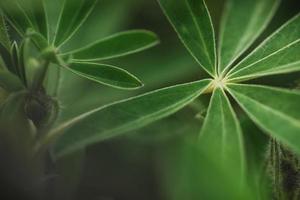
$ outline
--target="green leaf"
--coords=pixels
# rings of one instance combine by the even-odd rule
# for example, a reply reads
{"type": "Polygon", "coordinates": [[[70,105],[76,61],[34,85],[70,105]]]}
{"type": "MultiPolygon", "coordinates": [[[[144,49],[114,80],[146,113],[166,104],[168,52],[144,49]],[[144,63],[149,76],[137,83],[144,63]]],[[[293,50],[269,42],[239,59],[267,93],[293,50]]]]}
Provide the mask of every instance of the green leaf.
{"type": "Polygon", "coordinates": [[[22,83],[18,77],[13,74],[9,72],[4,71],[0,71],[0,87],[9,92],[16,92],[21,90],[24,89],[22,83]]]}
{"type": "Polygon", "coordinates": [[[245,171],[244,166],[245,168],[244,148],[242,136],[242,132],[237,118],[235,114],[225,93],[220,89],[216,89],[213,94],[208,111],[207,115],[204,122],[200,135],[199,140],[199,145],[203,152],[203,154],[207,153],[207,156],[214,156],[211,160],[215,162],[216,165],[227,167],[230,165],[230,169],[234,169],[236,177],[241,180],[242,180],[245,171]]]}
{"type": "Polygon", "coordinates": [[[21,77],[20,77],[25,86],[27,87],[27,81],[26,72],[25,68],[26,68],[25,64],[27,60],[25,59],[29,59],[26,56],[27,53],[29,49],[29,39],[24,39],[21,44],[19,56],[19,66],[21,77]]]}
{"type": "Polygon", "coordinates": [[[123,56],[135,53],[146,49],[158,44],[158,40],[157,36],[153,33],[148,31],[142,30],[135,30],[123,32],[110,36],[80,49],[68,53],[62,54],[65,55],[72,54],[74,60],[85,61],[96,61],[114,58],[123,56]]]}
{"type": "Polygon", "coordinates": [[[67,153],[70,153],[78,149],[83,148],[88,145],[96,143],[142,127],[168,116],[176,112],[190,103],[202,93],[206,90],[209,85],[211,80],[204,80],[200,81],[184,84],[162,89],[139,96],[101,107],[81,115],[62,124],[51,132],[47,137],[43,143],[46,143],[50,141],[55,137],[61,135],[55,145],[55,151],[57,156],[61,156],[67,153]]]}
{"type": "Polygon", "coordinates": [[[229,84],[229,90],[239,104],[256,124],[266,132],[270,134],[277,139],[283,143],[287,145],[298,153],[300,153],[300,107],[300,93],[288,90],[269,87],[250,85],[245,85],[229,84]]]}
{"type": "Polygon", "coordinates": [[[64,1],[62,0],[43,0],[44,2],[44,6],[46,14],[47,23],[49,35],[48,36],[48,41],[52,43],[53,42],[56,31],[57,26],[61,11],[63,7],[64,1]]]}
{"type": "MultiPolygon", "coordinates": [[[[227,160],[221,167],[220,162],[216,162],[214,156],[218,156],[212,148],[207,149],[207,151],[203,153],[203,148],[209,147],[209,144],[204,144],[202,150],[194,141],[183,140],[182,144],[174,146],[166,148],[169,149],[167,156],[163,154],[162,165],[164,168],[164,178],[167,184],[166,187],[169,191],[172,200],[226,200],[236,200],[240,199],[245,200],[250,200],[257,199],[255,195],[257,191],[253,190],[252,185],[245,185],[241,188],[241,181],[237,176],[236,169],[230,167],[231,160],[227,160]],[[212,150],[210,154],[208,150],[212,150]]],[[[250,170],[249,176],[253,175],[250,170]]],[[[260,188],[261,191],[264,188],[260,188]]]]}
{"type": "Polygon", "coordinates": [[[227,0],[223,14],[221,24],[221,29],[219,39],[220,43],[219,54],[219,73],[221,73],[227,69],[241,54],[245,52],[266,27],[272,18],[276,11],[278,7],[280,0],[227,0]]]}
{"type": "Polygon", "coordinates": [[[61,46],[71,38],[86,20],[92,11],[98,1],[99,0],[77,0],[74,4],[74,0],[64,0],[64,4],[62,9],[61,12],[57,27],[54,43],[57,46],[61,46]]]}
{"type": "Polygon", "coordinates": [[[27,16],[25,11],[19,4],[18,0],[1,0],[0,2],[0,6],[2,10],[9,22],[12,26],[20,35],[24,35],[27,28],[32,27],[30,28],[34,28],[30,21],[29,17],[27,16]]]}
{"type": "Polygon", "coordinates": [[[20,54],[18,44],[15,42],[13,42],[10,51],[11,58],[10,56],[11,60],[11,64],[12,65],[8,66],[11,72],[12,72],[16,75],[20,77],[21,77],[19,66],[19,62],[20,54]]]}
{"type": "MultiPolygon", "coordinates": [[[[93,43],[101,38],[103,38],[113,34],[119,31],[124,28],[127,28],[128,23],[131,18],[131,13],[136,9],[135,5],[137,4],[136,0],[105,0],[98,4],[97,4],[95,8],[96,12],[92,12],[89,18],[76,33],[62,48],[62,52],[72,51],[72,50],[80,48],[89,44],[93,43]],[[110,12],[113,10],[115,12],[110,12]]],[[[54,0],[47,0],[52,1],[54,0]]]]}
{"type": "Polygon", "coordinates": [[[113,87],[121,89],[136,89],[143,86],[143,85],[140,80],[139,80],[128,72],[124,70],[117,67],[105,64],[89,63],[75,62],[77,63],[71,63],[67,68],[73,72],[83,77],[102,84],[113,87]]]}
{"type": "Polygon", "coordinates": [[[216,50],[214,30],[213,27],[209,12],[203,0],[158,0],[165,14],[175,29],[180,38],[185,46],[200,65],[212,76],[216,74],[216,50]]]}
{"type": "Polygon", "coordinates": [[[229,77],[231,79],[240,80],[258,78],[256,77],[283,73],[287,73],[300,70],[300,53],[299,55],[300,47],[300,14],[291,19],[278,30],[268,38],[247,57],[231,70],[229,77]]]}
{"type": "Polygon", "coordinates": [[[7,27],[2,13],[0,11],[0,44],[8,51],[10,50],[10,46],[11,44],[9,36],[7,31],[7,27]]]}
{"type": "MultiPolygon", "coordinates": [[[[23,13],[24,17],[26,17],[30,24],[32,28],[34,28],[37,32],[41,33],[44,37],[47,37],[48,35],[48,30],[46,14],[43,0],[11,0],[16,2],[16,6],[20,9],[18,10],[23,13]]],[[[26,27],[25,32],[27,28],[30,28],[28,27],[26,27]]]]}
{"type": "Polygon", "coordinates": [[[39,32],[40,33],[45,37],[48,39],[49,37],[49,26],[46,11],[44,0],[32,0],[33,3],[32,3],[34,19],[36,22],[39,32]]]}
{"type": "Polygon", "coordinates": [[[32,28],[36,30],[36,31],[40,31],[46,35],[47,30],[45,12],[43,6],[42,0],[29,0],[25,1],[21,0],[1,0],[0,5],[5,15],[10,23],[18,33],[22,36],[24,35],[27,29],[28,28],[32,28]],[[43,14],[38,14],[38,13],[42,13],[43,14]]]}

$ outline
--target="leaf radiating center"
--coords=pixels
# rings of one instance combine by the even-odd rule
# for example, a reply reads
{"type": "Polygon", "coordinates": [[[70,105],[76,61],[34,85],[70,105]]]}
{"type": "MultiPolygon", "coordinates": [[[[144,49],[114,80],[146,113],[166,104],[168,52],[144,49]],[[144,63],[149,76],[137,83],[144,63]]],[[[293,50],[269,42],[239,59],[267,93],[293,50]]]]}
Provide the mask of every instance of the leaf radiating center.
{"type": "Polygon", "coordinates": [[[219,88],[223,88],[221,89],[225,88],[227,82],[227,78],[221,77],[214,77],[216,78],[212,81],[212,85],[213,89],[219,88]]]}
{"type": "Polygon", "coordinates": [[[213,91],[214,91],[218,88],[225,89],[226,85],[227,85],[228,81],[227,77],[217,76],[219,77],[215,77],[211,82],[210,85],[206,90],[204,93],[213,93],[213,91]]]}

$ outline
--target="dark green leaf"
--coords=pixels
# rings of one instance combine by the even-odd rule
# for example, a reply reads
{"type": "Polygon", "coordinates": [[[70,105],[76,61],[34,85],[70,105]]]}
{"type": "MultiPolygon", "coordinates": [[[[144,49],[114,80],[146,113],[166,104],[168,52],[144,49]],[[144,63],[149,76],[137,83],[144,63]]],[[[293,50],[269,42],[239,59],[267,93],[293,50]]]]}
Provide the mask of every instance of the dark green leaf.
{"type": "Polygon", "coordinates": [[[213,27],[209,12],[203,0],[159,0],[161,6],[166,15],[178,34],[180,38],[186,47],[201,66],[212,76],[216,74],[216,50],[214,30],[213,27]]]}
{"type": "MultiPolygon", "coordinates": [[[[101,38],[103,38],[113,34],[119,31],[124,28],[127,28],[128,23],[132,16],[131,13],[136,9],[135,5],[138,3],[139,4],[136,0],[105,0],[95,6],[94,11],[96,12],[92,12],[89,18],[76,33],[62,48],[62,52],[68,52],[73,50],[78,49],[89,44],[93,43],[101,38]]],[[[61,1],[59,0],[46,0],[49,1],[61,1]]]]}
{"type": "Polygon", "coordinates": [[[4,71],[0,71],[0,87],[9,92],[16,92],[21,90],[24,89],[22,83],[18,77],[9,72],[4,71]]]}
{"type": "Polygon", "coordinates": [[[287,90],[261,86],[249,85],[239,85],[233,84],[228,86],[231,93],[240,105],[254,122],[265,131],[271,135],[297,152],[300,153],[300,111],[300,93],[287,90]]]}
{"type": "Polygon", "coordinates": [[[9,20],[14,28],[22,35],[26,32],[27,28],[32,28],[37,31],[46,36],[48,35],[46,15],[45,11],[44,6],[43,0],[3,0],[0,5],[9,20]]]}
{"type": "Polygon", "coordinates": [[[11,55],[11,64],[12,65],[8,66],[11,70],[10,71],[14,73],[16,75],[20,77],[21,77],[19,66],[19,62],[20,54],[18,44],[15,42],[14,42],[11,47],[10,53],[11,55]]]}
{"type": "MultiPolygon", "coordinates": [[[[49,36],[48,35],[48,28],[46,14],[43,0],[13,0],[11,1],[16,1],[18,8],[19,6],[19,11],[23,13],[24,15],[29,21],[32,27],[33,28],[38,32],[42,34],[45,37],[49,36]]],[[[25,30],[28,28],[29,28],[28,26],[25,30]]]]}
{"type": "Polygon", "coordinates": [[[36,22],[38,27],[39,33],[40,33],[45,37],[48,39],[49,39],[49,27],[48,20],[47,18],[45,5],[44,0],[31,0],[33,1],[32,5],[33,9],[34,19],[36,22]]]}
{"type": "Polygon", "coordinates": [[[247,57],[236,66],[231,71],[229,78],[233,79],[238,80],[250,79],[268,75],[283,73],[287,73],[300,70],[300,53],[299,55],[300,47],[300,15],[298,14],[297,16],[290,20],[272,35],[268,38],[257,48],[247,57]]]}
{"type": "Polygon", "coordinates": [[[25,86],[27,86],[27,82],[26,73],[25,67],[26,59],[29,59],[26,56],[27,53],[29,48],[28,45],[29,47],[29,39],[24,39],[21,44],[20,50],[19,61],[19,68],[21,76],[21,80],[22,80],[25,86]]]}
{"type": "Polygon", "coordinates": [[[280,0],[227,0],[222,18],[220,35],[219,38],[220,43],[219,47],[219,73],[228,68],[255,40],[262,32],[266,27],[272,18],[279,4],[280,0]]]}
{"type": "Polygon", "coordinates": [[[74,60],[87,61],[96,61],[124,56],[144,50],[153,46],[157,44],[158,40],[157,36],[153,33],[148,31],[142,30],[135,30],[129,31],[119,33],[103,39],[96,42],[92,44],[77,50],[65,54],[72,54],[74,59],[74,60]]]}
{"type": "Polygon", "coordinates": [[[62,45],[69,40],[86,20],[92,11],[96,4],[98,0],[79,0],[74,3],[74,0],[64,0],[64,3],[63,8],[61,11],[60,17],[58,23],[54,42],[56,46],[60,46],[62,45]]]}
{"type": "Polygon", "coordinates": [[[65,154],[84,147],[91,144],[96,143],[139,128],[147,125],[155,121],[159,120],[176,112],[191,102],[206,90],[211,80],[203,80],[200,81],[184,84],[162,89],[129,99],[109,105],[104,106],[79,116],[66,122],[55,129],[46,137],[45,144],[52,138],[61,135],[56,144],[55,145],[55,151],[57,156],[61,156],[65,154]]]}
{"type": "Polygon", "coordinates": [[[19,0],[3,0],[0,2],[0,6],[4,12],[5,16],[6,16],[10,23],[20,35],[24,35],[28,27],[29,28],[33,28],[36,30],[38,30],[34,16],[32,10],[32,3],[30,2],[19,0]]]}
{"type": "Polygon", "coordinates": [[[1,12],[0,13],[0,44],[8,51],[10,50],[10,46],[11,44],[9,36],[7,30],[6,24],[3,16],[1,12]]]}
{"type": "Polygon", "coordinates": [[[73,63],[68,66],[67,68],[71,70],[73,72],[81,76],[105,85],[121,89],[136,89],[143,86],[143,84],[136,77],[132,75],[128,72],[122,69],[118,68],[114,66],[104,64],[88,63],[82,63],[76,62],[78,63],[73,63]]]}

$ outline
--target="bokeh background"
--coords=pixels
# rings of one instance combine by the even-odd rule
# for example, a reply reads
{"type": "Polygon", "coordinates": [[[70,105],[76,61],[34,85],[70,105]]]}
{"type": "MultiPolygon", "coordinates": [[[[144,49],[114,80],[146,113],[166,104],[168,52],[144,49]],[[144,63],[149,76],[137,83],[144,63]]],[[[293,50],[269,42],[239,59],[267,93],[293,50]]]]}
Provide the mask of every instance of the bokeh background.
{"type": "MultiPolygon", "coordinates": [[[[197,170],[201,170],[201,165],[197,164],[197,159],[191,158],[194,162],[186,158],[189,151],[183,150],[187,141],[195,138],[200,130],[207,107],[209,96],[204,96],[174,115],[139,130],[114,139],[91,146],[84,150],[73,154],[58,161],[57,166],[60,182],[54,186],[60,192],[52,194],[54,199],[101,200],[197,200],[197,183],[197,170]]],[[[116,64],[138,76],[144,82],[145,87],[136,91],[121,91],[103,86],[81,78],[66,71],[63,75],[63,82],[58,95],[63,111],[59,118],[59,122],[105,104],[163,87],[208,77],[188,53],[180,42],[175,32],[163,14],[156,0],[100,0],[92,14],[80,30],[64,48],[75,48],[120,31],[131,29],[147,29],[157,33],[161,41],[159,45],[146,51],[119,59],[115,59],[105,63],[116,64]]],[[[247,150],[250,164],[255,165],[263,160],[268,138],[257,129],[255,125],[237,108],[243,127],[247,129],[245,133],[247,150]]],[[[300,12],[300,0],[283,0],[275,17],[262,35],[251,48],[255,46],[291,17],[300,12]]],[[[275,76],[252,81],[266,84],[292,88],[300,87],[300,73],[294,73],[293,75],[275,76]]],[[[224,2],[223,0],[206,0],[211,14],[217,32],[224,2]]],[[[214,187],[208,192],[217,192],[214,187]]]]}

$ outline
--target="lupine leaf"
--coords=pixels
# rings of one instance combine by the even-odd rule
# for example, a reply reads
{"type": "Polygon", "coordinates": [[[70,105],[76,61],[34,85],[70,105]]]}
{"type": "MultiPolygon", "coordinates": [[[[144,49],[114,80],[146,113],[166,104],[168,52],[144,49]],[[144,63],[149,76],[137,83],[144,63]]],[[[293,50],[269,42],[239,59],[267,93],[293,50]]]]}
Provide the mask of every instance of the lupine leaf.
{"type": "Polygon", "coordinates": [[[61,11],[63,7],[64,1],[60,0],[43,0],[44,2],[44,6],[46,14],[47,23],[49,35],[48,38],[49,42],[53,43],[54,37],[55,37],[56,31],[57,26],[61,11]]]}
{"type": "Polygon", "coordinates": [[[22,83],[18,77],[13,74],[9,72],[4,71],[0,71],[0,87],[9,92],[16,92],[21,90],[24,89],[22,83]]]}
{"type": "Polygon", "coordinates": [[[300,70],[300,53],[299,55],[300,47],[300,14],[299,14],[291,19],[278,30],[268,38],[255,50],[247,57],[236,66],[231,72],[232,73],[228,76],[232,79],[250,79],[262,76],[282,73],[286,73],[300,70]]]}
{"type": "Polygon", "coordinates": [[[45,36],[45,37],[48,36],[47,23],[46,15],[43,0],[25,0],[27,1],[21,0],[2,0],[0,5],[11,24],[18,32],[18,33],[22,35],[26,32],[27,28],[33,28],[34,30],[39,32],[45,36]]]}
{"type": "Polygon", "coordinates": [[[11,64],[12,65],[8,66],[11,72],[12,72],[16,75],[20,77],[21,77],[19,66],[19,62],[20,54],[18,44],[15,42],[13,42],[10,51],[11,58],[10,56],[11,60],[11,64]]]}
{"type": "Polygon", "coordinates": [[[219,48],[219,73],[220,73],[232,64],[254,41],[262,32],[266,27],[270,21],[278,7],[280,0],[227,0],[222,18],[220,35],[219,39],[220,43],[219,48]]]}
{"type": "Polygon", "coordinates": [[[35,20],[37,24],[39,32],[45,37],[48,39],[49,37],[49,27],[48,20],[47,18],[45,5],[44,0],[33,0],[33,5],[34,9],[33,11],[35,20]]]}
{"type": "Polygon", "coordinates": [[[95,8],[96,11],[92,13],[89,18],[76,33],[62,48],[62,52],[71,51],[85,46],[99,40],[101,38],[103,38],[113,34],[119,31],[123,28],[126,28],[127,25],[125,25],[131,17],[131,12],[137,8],[134,8],[135,2],[131,0],[121,0],[123,1],[115,0],[101,1],[95,8]],[[115,12],[110,12],[113,10],[115,12]]]}
{"type": "Polygon", "coordinates": [[[235,171],[237,177],[242,181],[244,170],[245,164],[243,139],[242,138],[242,132],[239,123],[235,114],[225,93],[220,89],[216,89],[213,94],[210,104],[207,115],[204,122],[200,135],[199,140],[199,145],[203,152],[203,154],[208,153],[207,156],[213,155],[214,158],[212,158],[216,165],[220,165],[220,167],[227,165],[228,166],[235,171]]]}
{"type": "Polygon", "coordinates": [[[91,144],[96,143],[109,138],[140,128],[174,113],[176,112],[191,102],[207,89],[210,83],[209,79],[200,81],[184,84],[162,89],[142,95],[96,109],[75,118],[61,125],[52,131],[48,136],[45,141],[49,140],[56,136],[62,134],[55,145],[55,151],[57,156],[61,156],[65,154],[84,147],[91,144]]]}
{"type": "Polygon", "coordinates": [[[21,44],[20,48],[19,57],[19,68],[21,76],[22,77],[20,77],[25,86],[27,86],[27,82],[26,71],[25,67],[26,68],[25,64],[26,62],[26,55],[28,51],[29,45],[29,39],[24,39],[21,44]]]}
{"type": "Polygon", "coordinates": [[[300,153],[300,102],[300,93],[284,89],[279,89],[270,87],[250,85],[243,84],[245,85],[229,84],[229,90],[239,104],[245,111],[254,122],[266,132],[280,141],[284,144],[288,146],[298,153],[300,153]]]}
{"type": "Polygon", "coordinates": [[[141,51],[151,47],[157,44],[158,40],[157,36],[153,33],[148,31],[142,30],[135,30],[129,31],[119,33],[103,39],[96,42],[81,49],[76,50],[65,54],[72,54],[74,60],[89,61],[97,61],[101,60],[114,58],[127,55],[141,51]]]}
{"type": "Polygon", "coordinates": [[[81,76],[89,79],[96,82],[113,87],[123,89],[135,89],[140,87],[144,85],[135,77],[128,72],[120,68],[113,66],[104,64],[90,63],[76,62],[78,63],[73,63],[66,67],[75,73],[81,76]]]}
{"type": "Polygon", "coordinates": [[[0,13],[0,44],[8,51],[10,50],[10,46],[11,44],[9,36],[7,30],[6,24],[3,16],[1,12],[0,13]]]}
{"type": "Polygon", "coordinates": [[[69,40],[86,20],[92,11],[98,1],[99,0],[77,0],[74,4],[74,0],[64,0],[64,3],[63,8],[61,11],[60,17],[59,19],[55,37],[55,45],[61,45],[69,40]]]}
{"type": "Polygon", "coordinates": [[[214,31],[210,15],[206,6],[203,0],[159,0],[161,7],[178,34],[180,38],[186,47],[201,66],[211,75],[215,75],[216,69],[215,70],[216,62],[216,55],[215,40],[214,31]]]}

